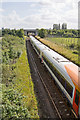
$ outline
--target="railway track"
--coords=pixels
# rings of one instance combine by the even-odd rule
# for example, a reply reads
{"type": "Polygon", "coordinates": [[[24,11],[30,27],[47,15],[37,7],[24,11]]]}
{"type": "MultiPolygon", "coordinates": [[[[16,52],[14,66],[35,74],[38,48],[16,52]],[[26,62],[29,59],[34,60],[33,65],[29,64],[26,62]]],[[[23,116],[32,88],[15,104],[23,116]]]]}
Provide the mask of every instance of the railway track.
{"type": "Polygon", "coordinates": [[[64,95],[63,95],[54,81],[54,80],[49,73],[43,64],[41,64],[37,54],[36,54],[29,41],[27,41],[27,52],[29,60],[30,61],[31,59],[30,65],[32,61],[32,63],[33,63],[31,67],[33,66],[34,67],[35,75],[36,73],[38,77],[37,81],[38,79],[40,80],[47,95],[48,100],[50,105],[48,106],[52,108],[50,110],[49,112],[53,113],[49,115],[48,114],[49,118],[58,118],[61,120],[62,120],[66,118],[70,119],[75,118],[75,116],[72,111],[70,107],[68,107],[67,102],[64,95]]]}

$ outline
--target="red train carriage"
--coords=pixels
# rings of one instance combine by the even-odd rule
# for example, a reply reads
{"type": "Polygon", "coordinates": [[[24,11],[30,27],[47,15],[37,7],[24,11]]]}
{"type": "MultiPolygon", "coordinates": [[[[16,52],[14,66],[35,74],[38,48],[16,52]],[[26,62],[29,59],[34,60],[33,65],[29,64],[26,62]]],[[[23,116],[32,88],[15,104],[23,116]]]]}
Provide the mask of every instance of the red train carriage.
{"type": "Polygon", "coordinates": [[[75,86],[75,89],[73,101],[73,108],[76,113],[76,114],[80,116],[80,69],[79,71],[80,68],[74,64],[68,64],[66,65],[65,66],[65,67],[67,71],[68,74],[73,82],[75,86]]]}

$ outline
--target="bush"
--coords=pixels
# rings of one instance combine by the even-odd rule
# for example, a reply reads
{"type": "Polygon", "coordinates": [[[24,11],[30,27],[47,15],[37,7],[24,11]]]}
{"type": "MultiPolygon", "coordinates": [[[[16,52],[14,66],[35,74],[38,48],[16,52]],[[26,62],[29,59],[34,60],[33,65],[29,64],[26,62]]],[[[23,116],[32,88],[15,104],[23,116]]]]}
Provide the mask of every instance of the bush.
{"type": "Polygon", "coordinates": [[[47,30],[42,28],[42,30],[41,28],[38,32],[38,35],[42,38],[44,38],[47,34],[47,30]]]}
{"type": "Polygon", "coordinates": [[[14,62],[14,61],[18,60],[16,59],[20,57],[22,50],[24,47],[24,43],[23,39],[12,35],[7,35],[3,37],[2,40],[2,62],[7,64],[11,62],[15,63],[14,62]]]}
{"type": "Polygon", "coordinates": [[[26,119],[30,117],[29,112],[27,109],[28,108],[25,108],[22,101],[23,98],[24,97],[15,90],[13,89],[5,89],[3,93],[2,109],[2,120],[6,120],[13,119],[13,120],[20,119],[18,120],[22,119],[26,119]]]}
{"type": "Polygon", "coordinates": [[[17,54],[18,59],[19,58],[21,54],[22,53],[18,51],[17,54]]]}

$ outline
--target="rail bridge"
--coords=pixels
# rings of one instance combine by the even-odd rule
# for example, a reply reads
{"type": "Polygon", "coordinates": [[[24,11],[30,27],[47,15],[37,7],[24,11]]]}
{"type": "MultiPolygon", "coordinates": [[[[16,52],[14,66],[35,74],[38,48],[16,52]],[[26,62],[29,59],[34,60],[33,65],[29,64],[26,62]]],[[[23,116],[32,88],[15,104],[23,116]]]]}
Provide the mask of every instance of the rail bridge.
{"type": "Polygon", "coordinates": [[[27,33],[34,33],[36,36],[38,33],[37,29],[24,29],[24,34],[27,35],[29,34],[27,33]]]}

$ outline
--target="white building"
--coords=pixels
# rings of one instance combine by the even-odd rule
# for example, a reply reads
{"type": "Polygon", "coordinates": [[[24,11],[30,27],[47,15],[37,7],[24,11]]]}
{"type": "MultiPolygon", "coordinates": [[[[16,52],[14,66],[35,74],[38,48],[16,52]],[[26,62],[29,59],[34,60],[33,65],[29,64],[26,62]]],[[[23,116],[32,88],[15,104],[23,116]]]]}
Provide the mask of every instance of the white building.
{"type": "Polygon", "coordinates": [[[62,24],[62,29],[67,29],[67,24],[65,23],[62,24]]]}
{"type": "Polygon", "coordinates": [[[60,24],[53,24],[53,29],[57,29],[56,30],[60,29],[60,24]]]}

